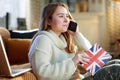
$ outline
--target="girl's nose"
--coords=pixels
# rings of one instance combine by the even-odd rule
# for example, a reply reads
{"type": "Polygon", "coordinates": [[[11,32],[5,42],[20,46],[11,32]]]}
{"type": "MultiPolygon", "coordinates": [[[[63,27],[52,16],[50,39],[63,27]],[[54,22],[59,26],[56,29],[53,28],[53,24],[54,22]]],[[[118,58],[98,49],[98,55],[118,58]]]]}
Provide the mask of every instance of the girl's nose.
{"type": "Polygon", "coordinates": [[[65,22],[69,22],[69,18],[67,17],[65,17],[64,20],[65,22]]]}

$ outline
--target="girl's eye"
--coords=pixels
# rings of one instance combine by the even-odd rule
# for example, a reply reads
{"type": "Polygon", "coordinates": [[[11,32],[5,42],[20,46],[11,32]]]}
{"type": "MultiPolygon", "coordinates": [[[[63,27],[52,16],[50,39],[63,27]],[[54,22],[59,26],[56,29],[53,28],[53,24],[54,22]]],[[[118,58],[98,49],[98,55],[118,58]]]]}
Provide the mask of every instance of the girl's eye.
{"type": "Polygon", "coordinates": [[[69,18],[68,14],[66,17],[69,18]]]}
{"type": "Polygon", "coordinates": [[[63,16],[58,16],[61,17],[65,17],[63,16]]]}
{"type": "Polygon", "coordinates": [[[59,15],[59,17],[63,18],[64,17],[69,18],[69,15],[59,15]]]}

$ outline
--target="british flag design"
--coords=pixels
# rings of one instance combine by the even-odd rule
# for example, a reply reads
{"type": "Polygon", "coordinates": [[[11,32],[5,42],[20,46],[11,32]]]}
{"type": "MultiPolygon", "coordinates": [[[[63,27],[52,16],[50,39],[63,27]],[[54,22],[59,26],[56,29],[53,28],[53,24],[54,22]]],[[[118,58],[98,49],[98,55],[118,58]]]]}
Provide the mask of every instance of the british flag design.
{"type": "Polygon", "coordinates": [[[110,54],[103,49],[100,45],[96,43],[97,44],[94,44],[87,52],[86,50],[86,54],[90,57],[90,61],[86,64],[81,65],[89,72],[93,75],[107,62],[112,58],[110,54]]]}

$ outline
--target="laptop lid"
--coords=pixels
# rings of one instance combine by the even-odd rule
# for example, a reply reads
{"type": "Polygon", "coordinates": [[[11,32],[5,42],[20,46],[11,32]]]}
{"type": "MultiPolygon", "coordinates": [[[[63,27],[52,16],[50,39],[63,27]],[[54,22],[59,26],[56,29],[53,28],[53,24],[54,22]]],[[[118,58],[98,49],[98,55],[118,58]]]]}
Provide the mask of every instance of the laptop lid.
{"type": "Polygon", "coordinates": [[[1,35],[0,36],[0,75],[10,75],[11,73],[10,66],[7,56],[5,48],[1,35]]]}
{"type": "MultiPolygon", "coordinates": [[[[31,70],[31,67],[28,67],[28,66],[30,64],[26,65],[25,64],[24,68],[17,68],[13,69],[12,67],[12,70],[7,56],[5,48],[4,43],[0,34],[0,76],[3,76],[14,77],[21,74],[31,70]],[[27,67],[25,67],[26,66],[27,66],[27,67]]],[[[18,67],[19,67],[19,66],[18,65],[18,67]]]]}

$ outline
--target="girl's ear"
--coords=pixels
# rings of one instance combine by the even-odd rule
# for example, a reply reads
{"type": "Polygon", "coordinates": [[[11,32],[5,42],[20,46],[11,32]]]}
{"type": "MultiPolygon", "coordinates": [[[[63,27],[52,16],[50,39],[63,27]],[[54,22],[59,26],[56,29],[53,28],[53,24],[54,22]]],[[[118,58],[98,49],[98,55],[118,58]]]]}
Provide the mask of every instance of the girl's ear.
{"type": "Polygon", "coordinates": [[[51,25],[51,19],[48,19],[47,23],[48,21],[48,25],[51,25]]]}

